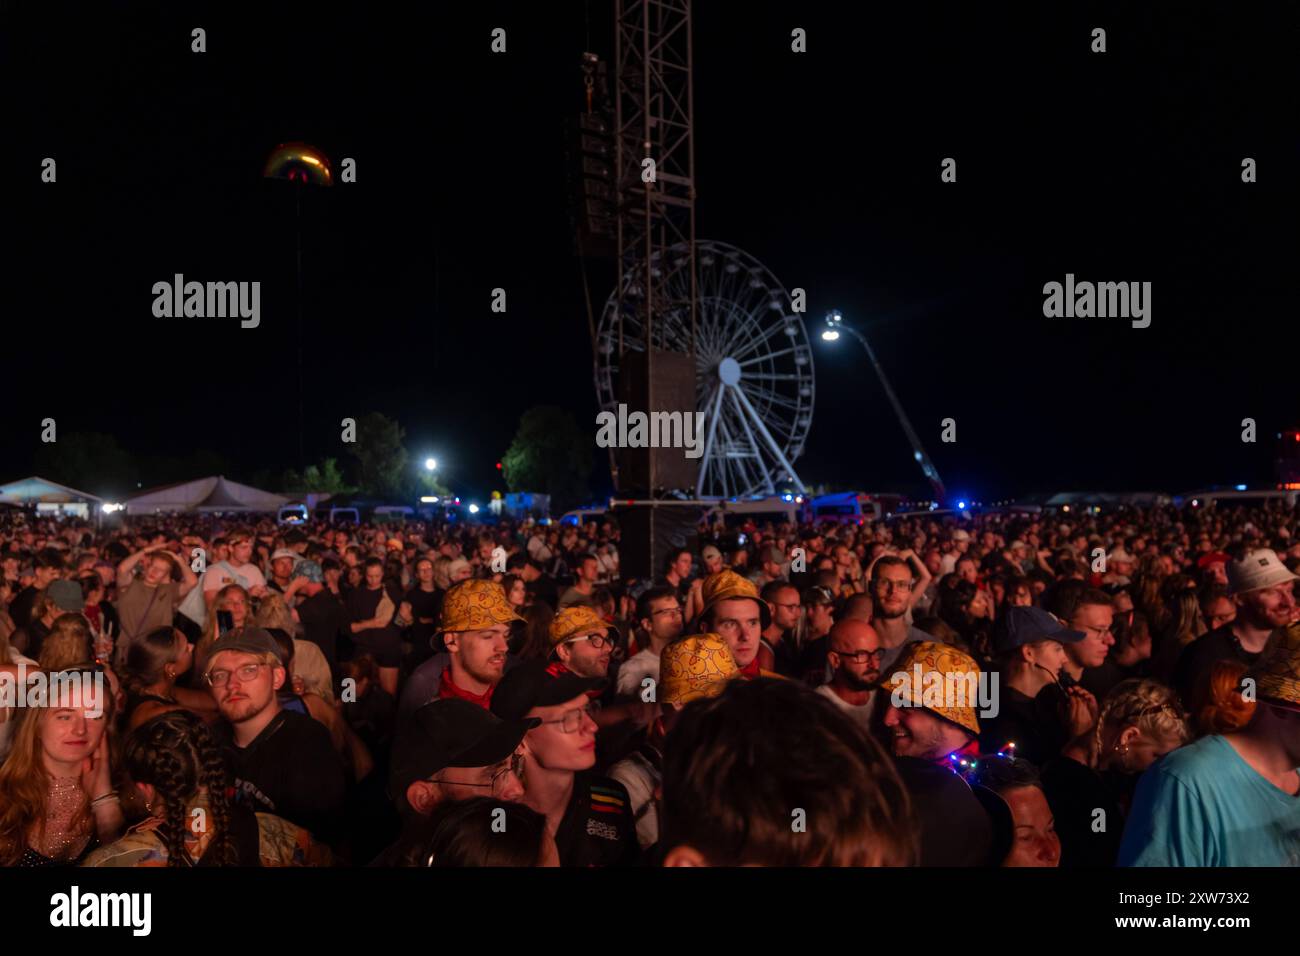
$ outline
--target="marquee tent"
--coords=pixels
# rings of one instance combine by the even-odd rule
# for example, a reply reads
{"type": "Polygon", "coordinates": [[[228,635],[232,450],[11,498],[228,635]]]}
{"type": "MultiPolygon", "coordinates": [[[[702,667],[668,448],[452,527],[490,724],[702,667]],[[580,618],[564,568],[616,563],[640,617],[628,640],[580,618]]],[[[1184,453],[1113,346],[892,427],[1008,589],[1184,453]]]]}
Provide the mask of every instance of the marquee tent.
{"type": "Polygon", "coordinates": [[[286,497],[232,481],[220,475],[149,489],[128,498],[125,503],[127,515],[135,515],[174,512],[275,512],[290,500],[286,497]]]}

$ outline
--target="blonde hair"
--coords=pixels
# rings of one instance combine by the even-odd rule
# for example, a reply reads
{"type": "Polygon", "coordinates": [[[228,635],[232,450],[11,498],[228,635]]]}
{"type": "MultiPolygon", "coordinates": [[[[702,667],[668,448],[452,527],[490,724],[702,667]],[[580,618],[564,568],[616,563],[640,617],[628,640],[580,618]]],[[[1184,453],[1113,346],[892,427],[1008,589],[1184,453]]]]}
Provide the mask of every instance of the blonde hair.
{"type": "Polygon", "coordinates": [[[224,609],[224,603],[226,596],[236,591],[243,593],[245,605],[249,608],[249,615],[244,624],[248,624],[251,619],[252,610],[248,591],[238,584],[230,583],[219,589],[211,607],[208,613],[204,631],[195,649],[195,665],[199,672],[203,671],[209,649],[219,636],[218,631],[217,611],[224,609]]]}
{"type": "Polygon", "coordinates": [[[1176,741],[1179,747],[1188,742],[1192,735],[1188,720],[1173,690],[1153,679],[1130,678],[1119,683],[1106,695],[1099,714],[1092,744],[1090,763],[1101,770],[1111,763],[1110,755],[1120,734],[1128,727],[1135,727],[1143,737],[1153,741],[1176,741]]]}
{"type": "Polygon", "coordinates": [[[42,641],[38,663],[45,670],[56,671],[82,664],[94,658],[90,628],[84,617],[76,613],[65,613],[56,618],[49,633],[42,641]]]}
{"type": "Polygon", "coordinates": [[[439,555],[433,562],[433,575],[435,586],[444,591],[450,588],[451,584],[450,577],[450,568],[452,559],[444,555],[439,555]]]}
{"type": "Polygon", "coordinates": [[[268,591],[261,600],[256,613],[252,619],[251,625],[265,629],[280,629],[292,636],[297,629],[290,610],[287,606],[282,595],[274,591],[268,591]]]}

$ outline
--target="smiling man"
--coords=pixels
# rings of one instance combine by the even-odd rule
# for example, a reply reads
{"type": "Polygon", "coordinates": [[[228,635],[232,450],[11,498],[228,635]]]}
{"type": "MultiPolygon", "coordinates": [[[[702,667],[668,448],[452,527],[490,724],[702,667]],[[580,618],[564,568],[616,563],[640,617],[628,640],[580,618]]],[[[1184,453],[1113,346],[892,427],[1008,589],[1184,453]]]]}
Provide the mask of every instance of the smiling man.
{"type": "Polygon", "coordinates": [[[489,711],[457,698],[428,703],[403,720],[394,744],[388,789],[403,820],[402,836],[370,865],[377,866],[400,866],[410,848],[427,838],[427,820],[442,804],[487,796],[501,802],[519,802],[523,797],[524,734],[539,721],[503,721],[489,711]]]}
{"type": "Polygon", "coordinates": [[[937,763],[946,763],[953,756],[978,754],[977,741],[980,731],[976,708],[979,668],[973,658],[956,648],[933,642],[908,643],[900,659],[883,676],[881,688],[888,698],[883,722],[890,735],[895,756],[913,757],[937,763]],[[932,684],[943,689],[935,695],[932,684]]]}
{"type": "Polygon", "coordinates": [[[342,822],[346,786],[343,766],[326,728],[311,717],[281,708],[277,693],[286,680],[286,670],[280,658],[279,646],[268,632],[259,628],[242,628],[227,633],[212,645],[204,675],[224,720],[214,733],[229,753],[234,774],[237,799],[258,811],[273,813],[303,827],[326,843],[336,836],[342,822]]]}

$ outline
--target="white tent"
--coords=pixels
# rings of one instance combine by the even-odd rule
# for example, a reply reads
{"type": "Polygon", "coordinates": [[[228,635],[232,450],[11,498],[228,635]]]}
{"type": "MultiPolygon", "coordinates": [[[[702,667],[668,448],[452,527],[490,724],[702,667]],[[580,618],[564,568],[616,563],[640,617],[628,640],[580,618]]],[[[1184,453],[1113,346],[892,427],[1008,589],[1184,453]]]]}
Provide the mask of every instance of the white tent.
{"type": "Polygon", "coordinates": [[[127,514],[134,515],[174,512],[274,512],[288,502],[288,498],[229,480],[220,475],[145,490],[125,501],[127,514]]]}
{"type": "Polygon", "coordinates": [[[90,518],[93,512],[98,518],[98,510],[94,507],[102,502],[102,498],[38,477],[35,476],[0,485],[0,504],[23,506],[34,506],[38,513],[64,515],[75,515],[82,518],[90,518]]]}

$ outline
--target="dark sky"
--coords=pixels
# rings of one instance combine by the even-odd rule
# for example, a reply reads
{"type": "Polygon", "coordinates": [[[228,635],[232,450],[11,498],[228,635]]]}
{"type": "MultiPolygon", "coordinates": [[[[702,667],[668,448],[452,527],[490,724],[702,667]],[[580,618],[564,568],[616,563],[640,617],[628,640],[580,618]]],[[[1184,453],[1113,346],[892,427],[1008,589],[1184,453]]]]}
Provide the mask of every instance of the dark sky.
{"type": "MultiPolygon", "coordinates": [[[[358,164],[358,183],[314,192],[304,200],[306,458],[341,454],[339,419],[377,409],[402,421],[413,454],[436,453],[459,489],[484,491],[524,409],[544,402],[570,408],[585,429],[596,411],[581,289],[567,221],[562,121],[580,102],[579,53],[612,54],[609,1],[571,2],[312,5],[268,2],[237,16],[223,4],[4,4],[4,308],[9,401],[0,477],[28,474],[46,415],[66,431],[107,431],[140,456],[217,449],[240,475],[297,463],[293,187],[259,175],[273,145],[298,138],[358,164]],[[262,326],[152,317],[152,284],[179,271],[192,279],[262,281],[262,326]],[[507,28],[508,54],[490,54],[489,31],[507,28]],[[39,182],[42,157],[58,159],[58,183],[39,182]],[[490,291],[507,288],[509,312],[490,313],[490,291]],[[208,53],[190,53],[192,27],[206,28],[208,53]]],[[[695,23],[698,232],[754,254],[787,286],[808,289],[810,334],[833,306],[865,330],[950,489],[989,498],[1034,490],[1156,488],[1175,492],[1210,482],[1269,481],[1276,431],[1300,423],[1294,380],[1300,139],[1295,6],[1096,4],[868,4],[696,0],[695,23]],[[1082,279],[1153,282],[1153,325],[1043,318],[1041,286],[1070,272],[1082,279]],[[958,159],[958,183],[939,183],[939,160],[958,159]],[[1241,157],[1258,160],[1259,183],[1240,182],[1241,157]],[[1092,27],[1108,29],[1108,53],[1089,52],[1092,27]],[[1242,418],[1258,420],[1259,445],[1240,442],[1242,418]],[[790,53],[790,29],[807,29],[808,53],[790,53]],[[938,441],[943,417],[958,420],[957,444],[938,441]]],[[[816,341],[817,400],[808,451],[796,467],[806,482],[877,489],[918,485],[908,445],[859,349],[816,341]]],[[[610,292],[609,271],[596,269],[597,307],[610,292]]]]}

